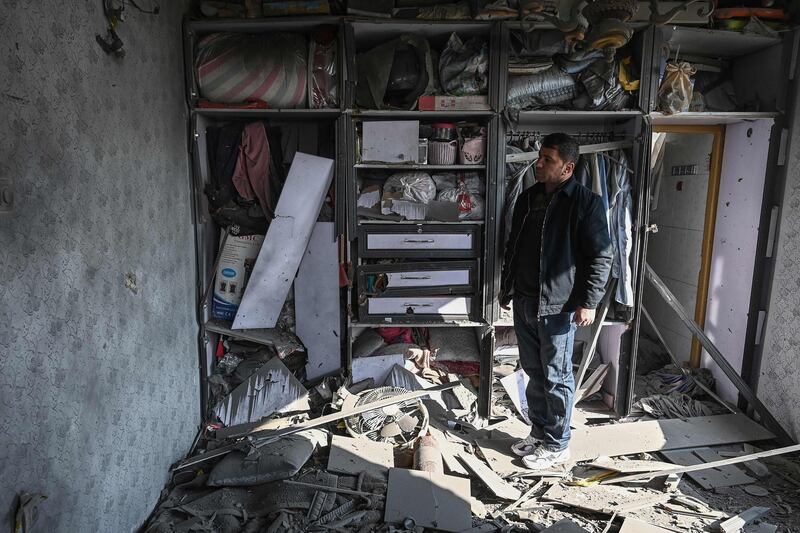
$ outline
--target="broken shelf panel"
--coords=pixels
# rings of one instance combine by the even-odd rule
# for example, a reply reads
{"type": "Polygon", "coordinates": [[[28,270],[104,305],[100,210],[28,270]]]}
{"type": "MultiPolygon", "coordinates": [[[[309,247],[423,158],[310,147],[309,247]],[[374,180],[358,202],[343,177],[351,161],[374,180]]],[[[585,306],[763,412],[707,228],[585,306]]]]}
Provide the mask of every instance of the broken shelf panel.
{"type": "Polygon", "coordinates": [[[316,221],[332,180],[334,160],[296,152],[275,210],[275,217],[271,222],[233,323],[233,329],[273,328],[276,324],[290,287],[293,282],[316,221]]]}
{"type": "Polygon", "coordinates": [[[309,410],[308,392],[283,363],[278,357],[273,357],[245,381],[238,386],[214,407],[214,412],[226,426],[235,425],[258,421],[277,412],[284,413],[309,410]]]}
{"type": "Polygon", "coordinates": [[[341,328],[338,249],[333,222],[317,222],[311,235],[308,245],[302,258],[294,285],[296,330],[297,335],[306,348],[308,359],[306,366],[307,379],[312,381],[341,370],[341,328]]]}
{"type": "Polygon", "coordinates": [[[384,520],[388,523],[401,523],[407,518],[412,518],[416,525],[451,532],[461,532],[471,528],[470,493],[470,479],[427,472],[392,467],[389,471],[387,498],[384,520]]]}
{"type": "Polygon", "coordinates": [[[373,441],[368,439],[358,439],[335,435],[332,437],[327,470],[333,472],[353,475],[357,475],[363,472],[368,472],[382,478],[394,464],[393,446],[389,443],[373,441]]]}
{"type": "Polygon", "coordinates": [[[515,500],[519,499],[522,493],[517,489],[505,481],[499,476],[482,461],[470,454],[466,453],[460,453],[456,456],[464,463],[467,468],[480,478],[483,483],[497,496],[504,499],[515,500]]]}
{"type": "MultiPolygon", "coordinates": [[[[736,466],[729,465],[717,468],[713,468],[687,473],[690,478],[706,489],[710,489],[740,485],[752,483],[757,480],[749,476],[736,466]]],[[[676,465],[689,466],[724,460],[719,454],[709,448],[697,448],[684,450],[664,451],[660,452],[676,465]]]]}

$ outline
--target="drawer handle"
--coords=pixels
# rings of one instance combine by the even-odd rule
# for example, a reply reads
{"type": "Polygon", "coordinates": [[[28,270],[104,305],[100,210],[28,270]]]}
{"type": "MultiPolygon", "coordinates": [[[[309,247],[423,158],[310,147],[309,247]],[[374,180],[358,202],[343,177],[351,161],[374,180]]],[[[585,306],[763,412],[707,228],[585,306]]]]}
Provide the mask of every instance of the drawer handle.
{"type": "Polygon", "coordinates": [[[436,241],[432,239],[404,239],[404,241],[402,242],[409,243],[433,243],[436,241]]]}
{"type": "Polygon", "coordinates": [[[403,307],[415,307],[413,308],[422,307],[432,307],[432,304],[411,303],[405,303],[404,302],[403,307]]]}
{"type": "Polygon", "coordinates": [[[401,275],[400,279],[405,280],[430,280],[432,276],[411,276],[401,275]]]}

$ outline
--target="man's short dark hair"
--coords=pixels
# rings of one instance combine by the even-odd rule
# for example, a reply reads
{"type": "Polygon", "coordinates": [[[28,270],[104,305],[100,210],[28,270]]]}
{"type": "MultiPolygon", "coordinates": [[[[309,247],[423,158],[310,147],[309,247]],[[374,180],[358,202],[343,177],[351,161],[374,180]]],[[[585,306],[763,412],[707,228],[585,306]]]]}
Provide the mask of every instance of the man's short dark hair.
{"type": "Polygon", "coordinates": [[[544,137],[541,142],[541,147],[556,149],[561,159],[566,163],[571,162],[577,164],[579,156],[579,143],[571,136],[564,133],[551,133],[544,137]]]}

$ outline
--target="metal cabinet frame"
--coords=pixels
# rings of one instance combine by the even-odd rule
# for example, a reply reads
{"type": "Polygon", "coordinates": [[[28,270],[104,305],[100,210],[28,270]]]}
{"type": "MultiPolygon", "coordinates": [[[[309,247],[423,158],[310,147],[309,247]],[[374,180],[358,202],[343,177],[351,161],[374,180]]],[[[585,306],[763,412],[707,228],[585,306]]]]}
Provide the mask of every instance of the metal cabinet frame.
{"type": "MultiPolygon", "coordinates": [[[[505,109],[509,32],[524,25],[519,22],[475,22],[368,20],[330,16],[312,16],[253,20],[183,21],[185,79],[190,141],[188,148],[191,161],[196,254],[201,394],[201,409],[206,413],[207,378],[217,334],[229,332],[216,326],[207,328],[209,316],[204,296],[213,273],[208,260],[216,251],[217,243],[202,226],[208,221],[202,190],[202,145],[198,143],[198,124],[208,120],[245,119],[274,119],[282,121],[335,121],[336,145],[336,230],[345,260],[357,267],[362,253],[362,226],[356,223],[354,120],[377,118],[430,120],[439,119],[478,119],[488,124],[486,169],[486,214],[483,225],[477,225],[477,253],[471,257],[479,259],[479,283],[473,296],[480,309],[481,321],[456,320],[413,324],[430,327],[474,327],[482,352],[478,413],[488,417],[491,411],[492,369],[497,308],[495,304],[504,244],[501,234],[505,176],[505,109]],[[266,110],[198,109],[198,97],[194,68],[194,46],[202,35],[219,31],[258,33],[278,31],[311,31],[320,24],[338,26],[339,109],[272,109],[266,110]],[[483,33],[490,39],[489,111],[435,112],[355,109],[357,31],[360,26],[388,31],[387,40],[402,29],[445,35],[462,27],[483,33]]],[[[635,299],[634,314],[620,367],[620,378],[628,378],[626,397],[618,399],[616,409],[624,415],[632,402],[647,241],[650,189],[650,138],[657,97],[660,50],[672,27],[639,27],[635,40],[641,60],[638,110],[617,112],[567,111],[530,111],[520,113],[528,124],[568,125],[637,120],[634,160],[639,169],[635,185],[635,229],[632,261],[635,299]]],[[[773,113],[748,113],[748,117],[773,116],[781,136],[772,143],[758,248],[759,258],[756,267],[747,336],[745,380],[756,380],[764,314],[769,295],[774,256],[763,258],[774,234],[776,204],[780,204],[785,173],[780,146],[790,127],[778,114],[786,109],[773,113]]],[[[377,327],[355,321],[355,287],[351,287],[343,315],[342,355],[344,368],[350,369],[353,327],[377,327]]],[[[795,86],[798,41],[796,32],[784,37],[784,65],[790,73],[790,85],[795,86]]],[[[523,24],[534,31],[554,29],[549,24],[523,24]]],[[[796,106],[795,98],[784,97],[779,105],[796,106]]],[[[728,120],[745,114],[723,113],[719,120],[728,120]]],[[[722,36],[735,44],[740,36],[727,34],[722,36]]],[[[712,31],[692,29],[682,33],[702,33],[712,31]]],[[[469,223],[454,224],[454,229],[469,223]]],[[[363,266],[362,273],[371,269],[363,266]]]]}

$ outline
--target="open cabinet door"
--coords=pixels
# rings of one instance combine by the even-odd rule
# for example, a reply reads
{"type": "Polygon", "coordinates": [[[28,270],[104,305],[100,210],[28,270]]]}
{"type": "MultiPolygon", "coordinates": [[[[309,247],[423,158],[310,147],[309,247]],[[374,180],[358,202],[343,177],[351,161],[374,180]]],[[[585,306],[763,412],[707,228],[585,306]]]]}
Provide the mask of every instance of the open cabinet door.
{"type": "MultiPolygon", "coordinates": [[[[649,219],[652,182],[651,177],[651,161],[652,125],[648,116],[643,116],[640,132],[642,141],[638,144],[640,152],[636,155],[640,172],[636,183],[633,258],[632,270],[633,274],[634,299],[633,314],[630,333],[630,355],[627,376],[628,380],[626,398],[621,398],[616,402],[615,409],[620,415],[627,416],[631,409],[634,399],[634,393],[636,370],[636,364],[638,356],[642,300],[645,278],[645,270],[648,236],[650,232],[650,224],[649,219]]],[[[623,375],[622,368],[619,375],[623,375]]]]}

